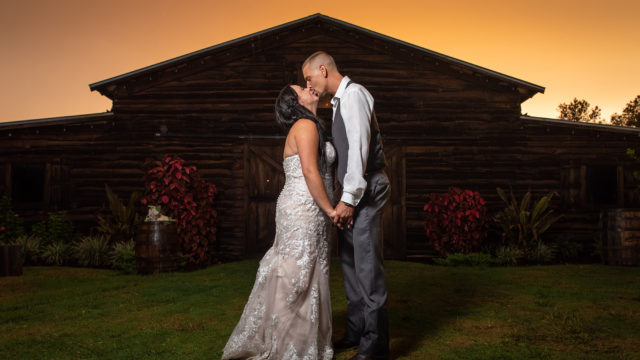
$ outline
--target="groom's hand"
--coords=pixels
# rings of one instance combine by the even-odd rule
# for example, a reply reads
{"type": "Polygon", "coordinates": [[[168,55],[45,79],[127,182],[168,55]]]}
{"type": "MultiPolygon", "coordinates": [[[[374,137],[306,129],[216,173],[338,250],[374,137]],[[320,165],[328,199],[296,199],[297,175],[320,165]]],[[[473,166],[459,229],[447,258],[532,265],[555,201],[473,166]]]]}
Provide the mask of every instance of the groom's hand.
{"type": "Polygon", "coordinates": [[[338,221],[336,225],[343,231],[345,224],[349,229],[353,224],[353,215],[354,209],[352,205],[344,203],[343,201],[340,201],[335,209],[338,217],[338,221]]]}

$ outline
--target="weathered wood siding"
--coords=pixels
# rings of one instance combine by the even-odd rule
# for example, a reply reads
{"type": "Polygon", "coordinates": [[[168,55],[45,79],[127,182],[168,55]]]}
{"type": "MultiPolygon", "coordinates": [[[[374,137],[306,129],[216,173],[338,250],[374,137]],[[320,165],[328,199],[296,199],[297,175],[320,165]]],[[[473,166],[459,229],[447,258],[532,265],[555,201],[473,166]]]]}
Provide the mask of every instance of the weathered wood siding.
{"type": "MultiPolygon", "coordinates": [[[[196,165],[203,177],[217,186],[219,193],[216,204],[219,214],[218,235],[222,240],[222,251],[237,256],[244,251],[244,227],[242,221],[244,217],[243,147],[243,142],[233,139],[217,139],[173,137],[163,137],[159,129],[149,123],[140,122],[140,127],[114,117],[105,121],[88,121],[75,125],[52,125],[1,131],[4,174],[10,173],[9,164],[32,163],[59,164],[66,171],[65,178],[58,181],[63,188],[60,202],[48,200],[43,204],[34,204],[26,208],[17,207],[26,219],[34,221],[44,218],[47,212],[59,209],[68,210],[72,220],[84,231],[97,224],[95,216],[101,212],[106,199],[104,184],[109,184],[121,198],[127,198],[132,191],[144,192],[143,174],[143,163],[147,158],[160,156],[166,153],[173,153],[183,158],[187,163],[196,165]]],[[[190,124],[173,121],[170,126],[194,126],[190,124]]]]}
{"type": "MultiPolygon", "coordinates": [[[[568,215],[556,228],[585,243],[599,232],[597,217],[603,206],[589,203],[585,182],[586,166],[616,164],[620,170],[621,197],[616,206],[637,206],[631,161],[625,155],[626,148],[640,145],[639,138],[629,131],[520,119],[520,103],[529,96],[511,84],[429,56],[371,35],[346,31],[324,24],[312,27],[276,32],[159,69],[153,73],[124,79],[105,89],[113,98],[113,116],[50,122],[42,125],[0,126],[0,170],[6,188],[12,163],[39,162],[48,164],[51,193],[39,209],[24,210],[34,218],[42,217],[47,210],[57,208],[68,209],[73,219],[91,225],[105,200],[104,183],[111,185],[122,198],[132,191],[143,191],[142,164],[146,158],[172,152],[198,167],[206,179],[218,186],[219,232],[220,248],[228,257],[239,257],[264,249],[273,231],[274,186],[281,186],[276,166],[281,160],[283,135],[273,120],[273,103],[281,88],[290,83],[303,84],[300,67],[306,56],[320,49],[331,50],[343,74],[366,86],[376,99],[375,108],[389,159],[393,190],[390,208],[385,216],[385,254],[395,258],[430,255],[422,227],[422,209],[429,193],[446,191],[450,185],[479,191],[488,201],[492,212],[500,208],[495,187],[513,188],[519,195],[530,189],[537,193],[557,191],[554,204],[568,215]]],[[[320,114],[327,119],[331,116],[325,98],[320,114]]]]}

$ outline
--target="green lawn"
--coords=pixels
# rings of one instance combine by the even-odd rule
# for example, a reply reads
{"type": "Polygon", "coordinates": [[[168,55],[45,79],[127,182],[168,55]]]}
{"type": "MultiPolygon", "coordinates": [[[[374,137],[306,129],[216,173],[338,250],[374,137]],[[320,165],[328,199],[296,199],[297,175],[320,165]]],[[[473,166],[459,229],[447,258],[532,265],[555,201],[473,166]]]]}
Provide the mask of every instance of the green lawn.
{"type": "MultiPolygon", "coordinates": [[[[445,267],[406,262],[388,261],[387,266],[390,291],[389,305],[392,358],[404,359],[640,359],[640,268],[593,265],[575,265],[498,268],[445,267]]],[[[119,275],[115,271],[61,267],[26,267],[22,277],[0,278],[0,359],[218,359],[229,335],[239,317],[254,280],[257,260],[249,260],[210,267],[201,271],[153,276],[119,275]]],[[[334,340],[342,336],[346,309],[339,265],[334,262],[331,276],[334,317],[334,340]]],[[[348,359],[354,352],[337,353],[337,359],[348,359]]]]}

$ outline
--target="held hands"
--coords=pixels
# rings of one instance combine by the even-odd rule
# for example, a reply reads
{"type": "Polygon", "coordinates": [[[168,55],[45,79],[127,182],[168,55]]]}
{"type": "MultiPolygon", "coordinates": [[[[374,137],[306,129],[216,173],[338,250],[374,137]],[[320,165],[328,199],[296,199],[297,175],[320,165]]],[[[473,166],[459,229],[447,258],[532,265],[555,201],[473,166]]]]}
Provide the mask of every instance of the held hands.
{"type": "Polygon", "coordinates": [[[347,204],[342,201],[340,201],[335,209],[336,215],[335,220],[333,217],[332,219],[334,223],[340,230],[344,230],[345,225],[350,229],[353,225],[353,215],[354,209],[352,205],[347,204]]]}
{"type": "Polygon", "coordinates": [[[340,230],[344,230],[345,224],[350,229],[353,224],[353,217],[354,207],[341,201],[340,201],[335,209],[331,209],[325,212],[332,221],[340,230]]]}
{"type": "Polygon", "coordinates": [[[331,219],[334,224],[336,224],[339,220],[339,218],[335,209],[332,208],[332,209],[326,212],[327,216],[331,219]]]}

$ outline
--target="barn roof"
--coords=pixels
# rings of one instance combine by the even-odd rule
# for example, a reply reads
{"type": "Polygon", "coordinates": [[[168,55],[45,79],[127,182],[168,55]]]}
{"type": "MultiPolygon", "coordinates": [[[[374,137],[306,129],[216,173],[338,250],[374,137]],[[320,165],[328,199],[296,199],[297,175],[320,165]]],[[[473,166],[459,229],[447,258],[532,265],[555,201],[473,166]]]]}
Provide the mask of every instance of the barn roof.
{"type": "Polygon", "coordinates": [[[620,126],[608,124],[589,123],[585,122],[539,117],[523,115],[520,118],[525,121],[533,123],[555,125],[567,127],[581,128],[590,129],[608,132],[618,132],[634,134],[640,133],[640,128],[625,126],[620,126]]]}
{"type": "Polygon", "coordinates": [[[115,114],[111,112],[101,112],[103,113],[98,113],[79,115],[55,117],[25,120],[18,121],[2,122],[0,124],[0,131],[5,130],[9,130],[33,127],[42,127],[52,125],[74,124],[82,122],[101,121],[111,119],[115,114]]]}
{"type": "Polygon", "coordinates": [[[461,72],[470,73],[496,80],[502,84],[508,84],[519,91],[523,102],[537,93],[543,93],[545,88],[541,86],[522,80],[436,52],[318,13],[313,15],[274,27],[181,56],[111,78],[90,84],[89,87],[112,99],[122,92],[130,93],[136,86],[131,86],[127,91],[127,84],[131,84],[167,78],[167,73],[180,75],[180,73],[189,74],[197,72],[199,68],[215,63],[219,65],[243,56],[248,56],[266,48],[272,48],[291,41],[286,35],[294,31],[316,30],[321,28],[330,32],[341,32],[350,34],[349,38],[361,45],[369,43],[385,43],[380,48],[409,55],[405,58],[415,61],[430,61],[435,63],[447,64],[461,72]]]}

